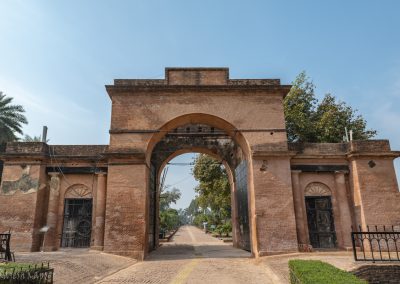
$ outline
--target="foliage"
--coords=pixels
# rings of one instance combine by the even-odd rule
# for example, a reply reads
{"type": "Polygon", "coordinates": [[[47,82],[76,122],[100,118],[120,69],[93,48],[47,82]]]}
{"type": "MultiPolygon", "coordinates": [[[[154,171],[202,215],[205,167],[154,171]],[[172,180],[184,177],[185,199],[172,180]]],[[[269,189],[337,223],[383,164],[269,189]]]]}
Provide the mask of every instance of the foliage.
{"type": "Polygon", "coordinates": [[[164,211],[168,209],[172,203],[176,204],[177,200],[179,200],[181,196],[181,194],[180,190],[174,187],[174,188],[171,190],[164,191],[164,189],[161,190],[160,197],[160,211],[164,211]]]}
{"type": "Polygon", "coordinates": [[[174,188],[170,191],[166,191],[162,190],[160,194],[160,229],[166,231],[171,230],[177,228],[181,224],[180,221],[181,217],[179,216],[179,212],[175,209],[170,208],[171,203],[175,203],[181,197],[181,193],[178,188],[174,188]]]}
{"type": "Polygon", "coordinates": [[[291,142],[309,142],[332,143],[341,142],[345,133],[345,126],[349,130],[353,130],[353,140],[363,140],[371,138],[375,136],[377,132],[374,130],[367,130],[366,121],[356,110],[346,104],[345,102],[339,101],[331,94],[326,94],[320,103],[315,96],[315,86],[303,70],[296,78],[289,93],[284,100],[284,108],[288,140],[291,142]]]}
{"type": "Polygon", "coordinates": [[[194,167],[192,171],[195,178],[199,183],[195,190],[198,195],[196,199],[197,206],[202,208],[204,212],[208,207],[211,211],[207,218],[209,220],[214,224],[220,224],[225,220],[230,218],[231,212],[230,186],[226,172],[222,165],[217,161],[208,155],[200,154],[196,158],[194,167]]]}
{"type": "Polygon", "coordinates": [[[359,279],[355,276],[348,272],[339,269],[327,263],[321,261],[313,260],[289,260],[289,267],[291,275],[291,283],[313,284],[317,283],[332,284],[342,283],[351,284],[357,284],[368,283],[363,280],[359,279]]]}
{"type": "MultiPolygon", "coordinates": [[[[42,142],[42,138],[41,135],[37,136],[35,136],[31,137],[31,136],[26,134],[22,140],[22,142],[42,142]]],[[[47,144],[49,141],[49,139],[47,139],[46,142],[47,144]]]]}
{"type": "Polygon", "coordinates": [[[232,232],[232,224],[230,220],[229,220],[223,224],[218,225],[213,232],[219,235],[220,236],[224,235],[224,236],[228,237],[230,235],[228,234],[232,232]]]}
{"type": "Polygon", "coordinates": [[[160,227],[161,229],[166,231],[175,229],[176,228],[179,226],[179,218],[178,211],[175,209],[169,208],[163,211],[160,211],[160,227]]]}
{"type": "Polygon", "coordinates": [[[22,134],[22,124],[26,124],[27,120],[23,113],[25,112],[24,108],[20,105],[16,105],[12,104],[13,98],[7,96],[0,91],[0,143],[4,143],[17,140],[16,133],[22,134]]]}

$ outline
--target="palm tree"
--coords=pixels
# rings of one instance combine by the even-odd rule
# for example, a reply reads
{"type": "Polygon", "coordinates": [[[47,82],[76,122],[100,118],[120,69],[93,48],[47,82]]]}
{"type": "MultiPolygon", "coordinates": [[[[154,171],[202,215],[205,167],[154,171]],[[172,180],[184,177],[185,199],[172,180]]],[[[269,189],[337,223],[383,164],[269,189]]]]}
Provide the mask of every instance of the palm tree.
{"type": "Polygon", "coordinates": [[[17,140],[16,133],[22,134],[22,124],[26,124],[27,120],[23,113],[25,112],[24,108],[20,105],[16,105],[12,104],[13,98],[7,96],[0,91],[0,143],[4,143],[17,140]]]}

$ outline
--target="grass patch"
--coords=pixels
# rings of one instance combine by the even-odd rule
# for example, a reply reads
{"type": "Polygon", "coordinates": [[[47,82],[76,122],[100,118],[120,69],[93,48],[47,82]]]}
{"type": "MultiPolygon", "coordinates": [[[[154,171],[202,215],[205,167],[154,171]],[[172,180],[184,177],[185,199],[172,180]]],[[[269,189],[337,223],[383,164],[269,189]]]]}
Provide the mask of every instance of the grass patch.
{"type": "Polygon", "coordinates": [[[305,284],[367,284],[367,282],[358,278],[350,273],[337,268],[327,263],[321,261],[315,260],[289,260],[290,275],[290,279],[292,284],[298,283],[305,284]]]}

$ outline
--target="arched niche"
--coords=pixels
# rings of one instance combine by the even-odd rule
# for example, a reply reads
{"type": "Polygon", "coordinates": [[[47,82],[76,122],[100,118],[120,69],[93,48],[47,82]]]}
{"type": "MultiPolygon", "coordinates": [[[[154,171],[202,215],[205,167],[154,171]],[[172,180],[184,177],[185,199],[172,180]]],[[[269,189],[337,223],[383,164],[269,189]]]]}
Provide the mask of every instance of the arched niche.
{"type": "Polygon", "coordinates": [[[322,183],[318,182],[312,182],[308,184],[305,189],[304,195],[309,197],[316,196],[330,196],[332,195],[331,191],[328,186],[322,183]]]}
{"type": "Polygon", "coordinates": [[[71,185],[66,191],[65,194],[65,198],[92,198],[92,190],[85,185],[81,184],[73,184],[75,185],[71,185]]]}

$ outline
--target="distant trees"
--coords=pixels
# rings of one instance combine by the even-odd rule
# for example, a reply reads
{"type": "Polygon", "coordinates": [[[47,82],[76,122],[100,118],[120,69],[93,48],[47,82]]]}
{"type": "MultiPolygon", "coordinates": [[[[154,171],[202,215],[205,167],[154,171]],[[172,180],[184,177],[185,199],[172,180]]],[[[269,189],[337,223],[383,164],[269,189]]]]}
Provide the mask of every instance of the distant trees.
{"type": "Polygon", "coordinates": [[[208,208],[210,211],[209,215],[213,217],[214,221],[213,224],[219,224],[231,217],[231,203],[230,186],[227,174],[222,164],[208,155],[200,154],[196,157],[193,172],[195,178],[200,184],[194,189],[198,195],[197,200],[198,206],[204,209],[208,208]]]}
{"type": "Polygon", "coordinates": [[[230,186],[226,172],[221,163],[207,155],[200,154],[196,157],[194,166],[192,173],[199,184],[195,189],[197,196],[193,199],[188,207],[183,212],[187,221],[202,228],[203,222],[207,222],[209,226],[214,225],[213,230],[219,234],[229,234],[232,230],[231,219],[231,205],[230,186]]]}
{"type": "Polygon", "coordinates": [[[31,136],[26,134],[22,140],[22,142],[41,142],[42,140],[41,136],[35,136],[31,137],[31,136]]]}
{"type": "Polygon", "coordinates": [[[353,131],[353,140],[363,140],[371,138],[375,136],[377,132],[376,130],[367,129],[366,120],[354,109],[346,104],[345,102],[339,101],[331,94],[326,94],[321,102],[318,101],[314,92],[315,87],[313,83],[307,76],[303,70],[296,78],[289,93],[284,100],[284,110],[285,114],[287,135],[290,142],[311,142],[330,143],[341,142],[345,133],[345,128],[353,131]]]}
{"type": "Polygon", "coordinates": [[[177,201],[181,196],[181,192],[176,188],[171,189],[173,190],[167,191],[161,188],[160,199],[160,214],[159,212],[160,220],[160,230],[165,231],[172,230],[180,225],[180,218],[178,210],[171,208],[170,205],[177,202],[177,201]]]}
{"type": "Polygon", "coordinates": [[[7,96],[2,92],[0,92],[0,145],[8,142],[18,140],[16,134],[22,134],[22,125],[28,123],[26,118],[24,114],[25,110],[24,110],[23,106],[14,104],[12,102],[13,98],[7,96]]]}

